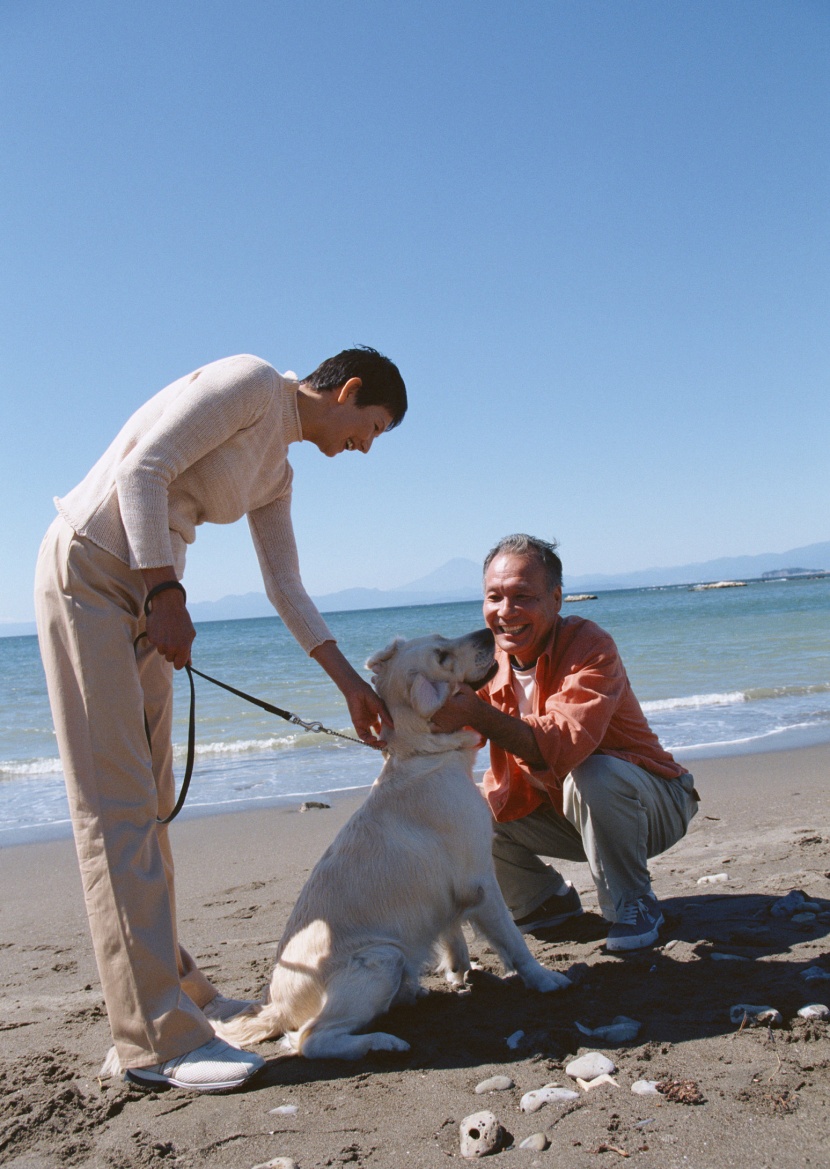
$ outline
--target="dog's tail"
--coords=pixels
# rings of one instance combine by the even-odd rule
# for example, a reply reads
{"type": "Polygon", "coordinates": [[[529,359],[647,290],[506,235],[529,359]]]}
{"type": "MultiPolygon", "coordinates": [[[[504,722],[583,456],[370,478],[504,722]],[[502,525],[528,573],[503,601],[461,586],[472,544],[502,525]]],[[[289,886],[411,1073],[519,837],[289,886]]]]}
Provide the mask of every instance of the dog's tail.
{"type": "Polygon", "coordinates": [[[288,1030],[288,1023],[281,1008],[272,1001],[268,1001],[254,1003],[227,1021],[213,1023],[214,1029],[221,1038],[234,1046],[244,1048],[282,1035],[288,1030]]]}

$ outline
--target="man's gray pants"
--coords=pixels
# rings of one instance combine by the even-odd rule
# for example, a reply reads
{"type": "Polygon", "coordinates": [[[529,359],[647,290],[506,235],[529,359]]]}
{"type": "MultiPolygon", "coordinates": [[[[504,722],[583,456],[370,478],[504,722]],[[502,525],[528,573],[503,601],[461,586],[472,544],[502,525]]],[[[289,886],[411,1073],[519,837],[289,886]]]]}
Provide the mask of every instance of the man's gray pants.
{"type": "Polygon", "coordinates": [[[698,806],[691,774],[686,773],[675,779],[662,779],[631,763],[607,755],[592,755],[565,778],[563,788],[564,816],[547,803],[521,819],[494,824],[493,856],[496,876],[509,909],[516,920],[528,915],[559,890],[562,879],[557,870],[541,861],[540,856],[587,862],[596,886],[601,913],[609,922],[617,921],[624,904],[651,891],[647,858],[661,854],[683,837],[698,806]]]}

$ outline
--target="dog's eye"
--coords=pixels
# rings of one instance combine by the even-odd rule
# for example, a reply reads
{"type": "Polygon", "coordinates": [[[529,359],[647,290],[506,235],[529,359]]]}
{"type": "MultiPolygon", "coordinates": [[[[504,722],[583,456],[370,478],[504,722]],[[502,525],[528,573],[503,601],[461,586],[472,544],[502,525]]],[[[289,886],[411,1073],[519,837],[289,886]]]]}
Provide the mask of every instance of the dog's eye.
{"type": "Polygon", "coordinates": [[[436,650],[436,653],[439,665],[445,666],[452,656],[450,652],[441,650],[436,650]]]}

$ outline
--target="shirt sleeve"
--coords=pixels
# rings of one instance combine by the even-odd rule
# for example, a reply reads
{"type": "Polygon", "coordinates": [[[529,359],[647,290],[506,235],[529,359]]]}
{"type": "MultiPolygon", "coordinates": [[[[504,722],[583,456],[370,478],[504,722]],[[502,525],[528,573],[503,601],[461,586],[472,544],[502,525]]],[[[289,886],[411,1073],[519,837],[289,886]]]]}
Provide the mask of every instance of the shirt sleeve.
{"type": "Polygon", "coordinates": [[[290,513],[291,491],[291,475],[283,494],[266,505],[249,513],[248,520],[267,594],[287,627],[307,654],[323,642],[335,639],[302,584],[299,567],[299,561],[290,513]]]}
{"type": "Polygon", "coordinates": [[[169,528],[168,488],[171,482],[185,470],[240,430],[253,425],[267,408],[275,383],[275,370],[261,359],[245,355],[220,360],[196,371],[120,464],[115,475],[120,512],[130,551],[132,568],[161,567],[174,563],[169,528]]]}
{"type": "Polygon", "coordinates": [[[626,687],[626,674],[621,660],[610,637],[606,645],[595,645],[585,659],[565,677],[560,687],[547,698],[543,714],[524,716],[524,720],[532,729],[540,752],[547,765],[547,772],[526,770],[533,778],[558,787],[569,773],[597,749],[604,737],[626,687]]]}

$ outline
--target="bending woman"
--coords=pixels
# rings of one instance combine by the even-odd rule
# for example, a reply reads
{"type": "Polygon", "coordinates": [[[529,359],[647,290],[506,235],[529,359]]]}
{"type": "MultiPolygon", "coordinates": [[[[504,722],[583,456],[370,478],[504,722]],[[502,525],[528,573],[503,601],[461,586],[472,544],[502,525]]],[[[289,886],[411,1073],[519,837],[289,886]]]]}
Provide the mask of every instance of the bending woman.
{"type": "Polygon", "coordinates": [[[378,744],[387,714],[380,699],[347,661],[302,585],[290,513],[292,471],[287,458],[289,444],[308,440],[330,458],[347,450],[369,451],[375,438],[400,423],[407,408],[405,385],[395,365],[373,349],[351,349],[326,361],[302,382],[280,374],[265,361],[245,354],[213,362],[166,386],[135,413],[82,482],[56,504],[59,513],[41,545],[36,574],[36,608],[39,638],[65,779],[92,938],[118,1061],[130,1079],[143,1084],[170,1083],[195,1090],[229,1089],[243,1083],[263,1065],[261,1057],[232,1048],[216,1037],[209,1019],[225,1018],[246,1005],[221,996],[178,941],[172,860],[167,828],[156,823],[173,807],[172,733],[172,671],[187,664],[195,634],[181,584],[187,547],[202,522],[231,523],[246,514],[269,597],[300,646],[318,662],[343,693],[357,733],[365,742],[378,744]],[[145,711],[151,733],[152,753],[145,733],[145,711]]]}

